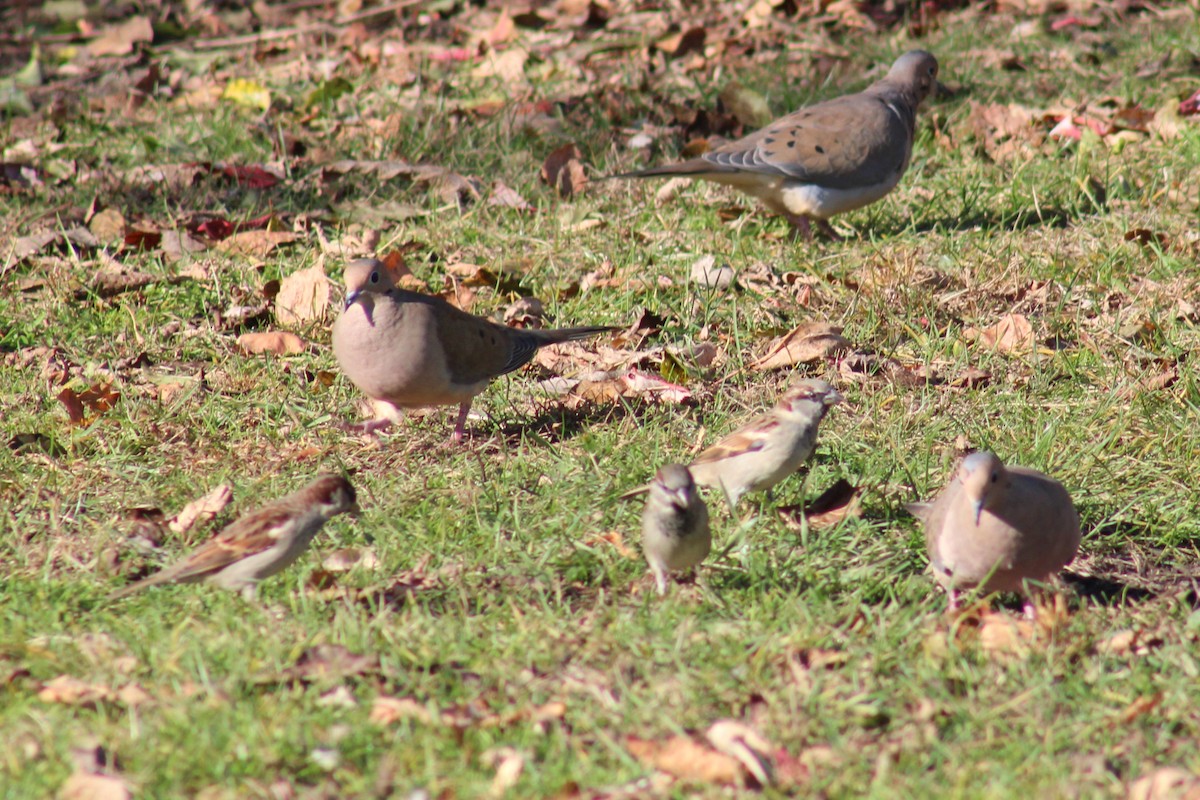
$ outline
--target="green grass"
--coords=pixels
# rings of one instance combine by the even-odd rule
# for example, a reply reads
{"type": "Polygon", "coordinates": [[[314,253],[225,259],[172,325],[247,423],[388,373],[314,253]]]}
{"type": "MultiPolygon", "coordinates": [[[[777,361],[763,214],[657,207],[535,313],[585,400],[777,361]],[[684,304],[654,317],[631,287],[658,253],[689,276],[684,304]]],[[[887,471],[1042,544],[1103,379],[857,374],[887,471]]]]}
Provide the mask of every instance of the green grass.
{"type": "MultiPolygon", "coordinates": [[[[134,114],[92,109],[70,96],[52,134],[0,132],[3,148],[32,137],[47,160],[72,159],[103,176],[0,194],[4,239],[80,224],[92,200],[168,230],[198,211],[242,221],[275,211],[302,239],[260,261],[208,251],[193,257],[209,278],[172,280],[188,266],[154,252],[109,252],[156,283],[106,298],[86,290],[99,254],[57,250],[0,268],[0,434],[40,434],[52,448],[0,449],[0,768],[0,797],[52,796],[74,769],[73,748],[97,743],[139,796],[268,797],[284,783],[301,797],[482,796],[491,790],[497,748],[514,748],[525,764],[508,797],[726,796],[712,783],[663,785],[626,747],[627,736],[662,741],[730,717],[748,723],[808,770],[765,796],[888,797],[1123,797],[1127,784],[1160,764],[1200,771],[1197,566],[1200,390],[1189,355],[1200,343],[1195,319],[1178,301],[1197,302],[1199,123],[1186,122],[1177,141],[1042,143],[1028,160],[992,164],[972,130],[971,103],[1019,103],[1037,110],[1116,96],[1154,110],[1193,91],[1200,38],[1194,6],[1188,17],[1103,17],[1098,29],[1007,40],[1016,19],[954,12],[924,38],[844,36],[852,56],[827,79],[802,52],[732,58],[727,70],[648,67],[625,52],[589,60],[590,79],[550,50],[531,58],[518,100],[555,99],[559,131],[541,134],[463,109],[507,90],[463,66],[413,58],[414,83],[386,70],[341,63],[354,89],[306,120],[298,105],[321,79],[315,68],[277,69],[299,55],[287,48],[261,61],[225,50],[213,69],[266,84],[278,102],[266,128],[236,106],[189,112],[159,93],[134,114]],[[570,411],[532,391],[538,368],[502,379],[477,400],[468,446],[447,446],[452,410],[411,419],[376,442],[343,432],[335,422],[357,417],[358,392],[336,372],[326,320],[297,331],[315,346],[299,357],[243,357],[217,315],[257,302],[264,284],[316,263],[325,241],[363,233],[363,224],[332,209],[385,201],[407,204],[420,215],[378,225],[380,253],[411,243],[406,263],[434,291],[454,261],[516,270],[556,325],[630,324],[643,306],[666,319],[644,346],[714,343],[721,357],[709,374],[688,377],[695,404],[665,406],[632,399],[570,411]],[[776,112],[863,86],[867,69],[914,45],[934,51],[955,94],[925,106],[912,167],[897,190],[876,206],[838,218],[846,243],[792,244],[785,223],[726,190],[698,184],[657,206],[657,184],[598,183],[565,202],[537,180],[542,158],[561,143],[576,141],[593,176],[672,159],[687,141],[670,103],[709,110],[730,78],[763,93],[776,112]],[[683,459],[773,401],[793,374],[749,371],[770,338],[809,318],[835,321],[858,350],[885,360],[879,374],[842,372],[831,362],[796,369],[833,380],[848,399],[828,416],[810,471],[777,487],[777,504],[799,504],[842,477],[863,488],[862,515],[828,528],[792,531],[753,496],[741,508],[757,518],[739,527],[718,497],[709,498],[722,561],[704,569],[707,586],[680,585],[660,601],[642,563],[597,536],[617,530],[634,551],[641,505],[613,499],[666,461],[683,459]],[[1073,493],[1086,529],[1065,616],[1015,655],[988,650],[971,619],[951,621],[926,569],[922,535],[901,506],[942,486],[965,444],[1056,475],[1073,493]],[[235,506],[216,523],[296,489],[320,468],[350,470],[365,512],[357,522],[338,517],[296,566],[262,586],[254,604],[205,586],[158,587],[114,605],[104,595],[185,552],[214,528],[160,535],[161,548],[138,549],[134,508],[172,513],[224,480],[235,487],[235,506]],[[477,202],[457,210],[419,182],[319,178],[319,164],[346,157],[438,164],[479,180],[485,198],[499,179],[538,207],[530,214],[477,202]],[[299,134],[310,150],[279,187],[256,192],[210,176],[182,189],[128,185],[116,177],[134,166],[205,160],[249,164],[278,159],[270,135],[299,134]],[[963,336],[1012,312],[1028,315],[1041,347],[1028,358],[990,351],[963,336]],[[77,427],[56,399],[62,377],[76,390],[111,380],[122,396],[114,408],[77,427]],[[709,253],[746,276],[762,271],[778,281],[717,293],[688,282],[692,262],[709,253]],[[339,546],[372,547],[380,567],[339,574],[325,591],[310,583],[324,556],[339,546]],[[308,649],[330,644],[371,659],[345,674],[300,676],[294,667],[308,649]],[[64,674],[111,693],[85,706],[38,699],[44,684],[64,674]],[[370,722],[378,697],[412,698],[438,721],[370,722]],[[1100,645],[1127,628],[1154,642],[1144,653],[1110,654],[1100,645]],[[1004,73],[976,51],[1009,46],[1030,69],[1004,73]],[[627,149],[628,129],[665,126],[647,155],[627,149]],[[576,294],[571,285],[605,267],[626,281],[576,294]],[[1160,76],[1133,76],[1168,47],[1176,56],[1160,76]],[[1124,241],[1136,227],[1166,234],[1168,247],[1124,241]],[[950,385],[969,366],[992,376],[977,389],[950,385]],[[1142,382],[1173,367],[1178,379],[1163,389],[1142,382]],[[534,723],[536,709],[560,701],[564,714],[534,723]],[[1136,700],[1159,695],[1151,710],[1122,717],[1136,700]],[[131,685],[145,691],[144,703],[119,699],[131,685]],[[148,365],[119,366],[143,352],[148,365]]],[[[516,297],[482,287],[472,311],[489,315],[516,297]]],[[[421,34],[410,20],[409,39],[450,46],[438,29],[421,34]]]]}

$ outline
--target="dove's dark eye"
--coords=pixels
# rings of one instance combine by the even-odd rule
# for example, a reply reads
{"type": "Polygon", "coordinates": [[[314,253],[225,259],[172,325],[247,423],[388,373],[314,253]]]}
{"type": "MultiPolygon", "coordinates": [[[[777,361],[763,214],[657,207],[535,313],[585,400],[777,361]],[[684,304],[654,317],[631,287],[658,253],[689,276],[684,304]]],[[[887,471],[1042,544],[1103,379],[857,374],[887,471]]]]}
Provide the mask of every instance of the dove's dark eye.
{"type": "Polygon", "coordinates": [[[375,284],[379,282],[379,275],[378,271],[373,271],[370,276],[370,283],[375,284]]]}
{"type": "Polygon", "coordinates": [[[998,478],[998,473],[992,473],[990,477],[991,482],[993,483],[997,482],[998,478]]]}

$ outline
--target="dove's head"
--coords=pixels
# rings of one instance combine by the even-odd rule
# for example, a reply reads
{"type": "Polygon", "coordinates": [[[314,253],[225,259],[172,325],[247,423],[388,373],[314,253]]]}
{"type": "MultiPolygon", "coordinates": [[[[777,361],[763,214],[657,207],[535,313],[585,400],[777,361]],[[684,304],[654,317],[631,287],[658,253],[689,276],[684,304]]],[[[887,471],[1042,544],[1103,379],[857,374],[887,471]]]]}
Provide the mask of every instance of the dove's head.
{"type": "Polygon", "coordinates": [[[395,282],[390,272],[382,261],[375,259],[357,259],[348,263],[344,271],[345,301],[344,307],[348,308],[364,295],[370,293],[386,293],[395,287],[395,282]]]}
{"type": "Polygon", "coordinates": [[[918,105],[932,93],[937,85],[938,65],[937,59],[929,52],[922,50],[912,50],[899,57],[891,67],[887,76],[888,80],[904,87],[911,87],[918,105]]]}
{"type": "Polygon", "coordinates": [[[977,526],[989,498],[998,494],[997,489],[1002,483],[1006,474],[1004,465],[995,454],[985,451],[977,451],[964,459],[958,470],[958,479],[974,507],[977,526]]]}
{"type": "Polygon", "coordinates": [[[788,388],[781,397],[776,407],[777,414],[790,417],[809,416],[819,421],[830,406],[840,403],[844,398],[830,383],[820,379],[806,379],[795,384],[788,388]]]}
{"type": "Polygon", "coordinates": [[[359,512],[355,490],[348,480],[342,475],[331,473],[323,473],[306,488],[313,502],[317,504],[326,518],[331,518],[339,514],[349,512],[355,514],[359,512]]]}
{"type": "Polygon", "coordinates": [[[697,492],[693,477],[687,467],[681,464],[672,463],[665,465],[659,469],[650,485],[650,491],[662,501],[678,508],[685,509],[691,504],[696,496],[697,492]]]}

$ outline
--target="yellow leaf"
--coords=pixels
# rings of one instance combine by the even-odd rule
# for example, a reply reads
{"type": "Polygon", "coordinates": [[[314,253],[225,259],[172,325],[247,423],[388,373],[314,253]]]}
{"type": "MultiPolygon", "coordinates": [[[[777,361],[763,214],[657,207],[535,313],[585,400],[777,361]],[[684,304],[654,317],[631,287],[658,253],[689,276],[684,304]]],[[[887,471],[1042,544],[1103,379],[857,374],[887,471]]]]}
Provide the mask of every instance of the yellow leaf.
{"type": "Polygon", "coordinates": [[[222,93],[222,99],[230,101],[240,105],[265,111],[270,107],[270,93],[265,87],[253,81],[245,79],[234,79],[229,82],[222,93]]]}

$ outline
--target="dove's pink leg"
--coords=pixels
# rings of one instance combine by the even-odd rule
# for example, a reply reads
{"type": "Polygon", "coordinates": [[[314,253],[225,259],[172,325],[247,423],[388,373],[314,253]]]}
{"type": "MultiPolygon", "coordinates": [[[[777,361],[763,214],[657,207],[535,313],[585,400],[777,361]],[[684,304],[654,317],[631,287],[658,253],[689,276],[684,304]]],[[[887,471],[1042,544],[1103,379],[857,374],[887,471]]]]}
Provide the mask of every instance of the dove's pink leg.
{"type": "Polygon", "coordinates": [[[958,591],[952,588],[948,590],[949,604],[949,612],[957,611],[959,606],[958,597],[958,591]]]}
{"type": "Polygon", "coordinates": [[[461,404],[452,436],[452,440],[456,443],[462,443],[465,433],[465,426],[468,414],[471,407],[471,400],[461,404]]]}

